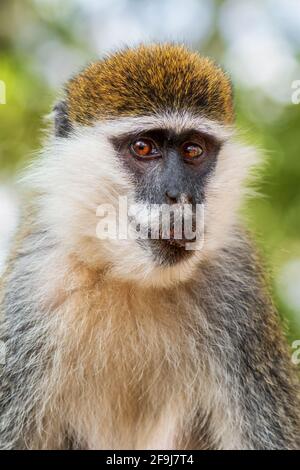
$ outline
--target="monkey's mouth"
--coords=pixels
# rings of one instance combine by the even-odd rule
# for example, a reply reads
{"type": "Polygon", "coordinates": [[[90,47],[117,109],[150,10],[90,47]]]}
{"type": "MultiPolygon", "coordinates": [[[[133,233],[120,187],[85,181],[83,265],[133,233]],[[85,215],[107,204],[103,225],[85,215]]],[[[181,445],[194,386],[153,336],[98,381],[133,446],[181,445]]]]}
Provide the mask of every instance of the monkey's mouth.
{"type": "Polygon", "coordinates": [[[183,227],[181,228],[180,233],[177,233],[175,228],[171,225],[166,233],[160,226],[158,233],[154,237],[150,228],[148,231],[148,238],[154,240],[164,241],[168,244],[178,247],[186,248],[187,243],[192,243],[196,241],[195,227],[195,223],[193,220],[192,227],[193,232],[192,236],[187,238],[184,233],[183,227]]]}
{"type": "Polygon", "coordinates": [[[186,247],[187,240],[170,239],[161,239],[155,240],[151,239],[148,241],[150,246],[151,251],[154,259],[159,265],[173,265],[188,258],[192,255],[193,251],[187,250],[186,247]]]}
{"type": "Polygon", "coordinates": [[[188,244],[192,244],[197,241],[196,222],[194,218],[190,219],[189,224],[190,230],[186,234],[184,220],[176,224],[171,217],[170,224],[166,226],[160,224],[154,231],[150,227],[146,230],[146,237],[137,240],[142,247],[148,251],[150,249],[155,262],[160,265],[165,265],[169,266],[189,258],[193,254],[193,249],[188,248],[188,244]]]}
{"type": "Polygon", "coordinates": [[[196,241],[196,236],[191,239],[187,239],[183,236],[180,238],[176,237],[175,231],[171,227],[167,237],[160,229],[159,236],[155,238],[151,237],[151,231],[147,240],[138,240],[139,244],[148,250],[150,249],[155,262],[160,265],[165,265],[170,266],[189,258],[194,251],[187,249],[187,244],[191,243],[196,241]]]}

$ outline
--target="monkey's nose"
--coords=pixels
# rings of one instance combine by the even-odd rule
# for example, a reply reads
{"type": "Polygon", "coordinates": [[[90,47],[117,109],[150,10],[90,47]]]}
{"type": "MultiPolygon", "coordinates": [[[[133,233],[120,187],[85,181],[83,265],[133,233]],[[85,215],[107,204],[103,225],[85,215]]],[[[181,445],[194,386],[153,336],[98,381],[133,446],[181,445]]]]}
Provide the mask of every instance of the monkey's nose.
{"type": "Polygon", "coordinates": [[[165,192],[167,203],[170,204],[189,204],[192,202],[192,198],[190,195],[183,193],[179,191],[173,190],[168,190],[165,192]]]}
{"type": "Polygon", "coordinates": [[[167,202],[170,204],[174,204],[177,203],[180,193],[178,191],[172,190],[167,190],[165,193],[167,202]]]}

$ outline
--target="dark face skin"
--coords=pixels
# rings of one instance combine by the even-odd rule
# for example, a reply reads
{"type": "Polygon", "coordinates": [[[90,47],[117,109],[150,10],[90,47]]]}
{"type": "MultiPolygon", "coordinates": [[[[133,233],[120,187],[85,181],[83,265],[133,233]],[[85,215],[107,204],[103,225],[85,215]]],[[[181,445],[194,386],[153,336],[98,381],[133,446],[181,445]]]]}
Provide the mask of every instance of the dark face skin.
{"type": "MultiPolygon", "coordinates": [[[[178,204],[182,202],[189,204],[195,209],[196,204],[203,204],[205,200],[205,189],[208,178],[213,173],[221,143],[212,137],[194,130],[186,131],[179,134],[169,130],[160,129],[143,132],[137,135],[127,134],[111,140],[126,169],[135,180],[136,188],[136,201],[148,204],[178,204]]],[[[161,264],[172,264],[186,257],[191,255],[192,251],[185,250],[185,240],[152,240],[138,240],[142,245],[145,243],[150,244],[155,259],[161,264]]]]}

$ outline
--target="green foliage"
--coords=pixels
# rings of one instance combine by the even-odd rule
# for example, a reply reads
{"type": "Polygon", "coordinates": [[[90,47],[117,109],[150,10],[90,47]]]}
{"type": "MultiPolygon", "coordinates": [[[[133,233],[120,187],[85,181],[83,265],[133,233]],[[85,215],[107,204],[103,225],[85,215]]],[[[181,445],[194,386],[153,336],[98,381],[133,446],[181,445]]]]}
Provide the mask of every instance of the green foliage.
{"type": "Polygon", "coordinates": [[[0,166],[1,170],[8,172],[14,171],[18,165],[22,164],[29,156],[34,149],[38,148],[40,137],[40,128],[43,127],[43,117],[49,110],[49,106],[53,97],[46,85],[37,74],[32,71],[32,65],[29,57],[20,57],[13,54],[9,54],[5,55],[0,53],[1,73],[1,79],[6,83],[6,104],[0,106],[0,166]]]}

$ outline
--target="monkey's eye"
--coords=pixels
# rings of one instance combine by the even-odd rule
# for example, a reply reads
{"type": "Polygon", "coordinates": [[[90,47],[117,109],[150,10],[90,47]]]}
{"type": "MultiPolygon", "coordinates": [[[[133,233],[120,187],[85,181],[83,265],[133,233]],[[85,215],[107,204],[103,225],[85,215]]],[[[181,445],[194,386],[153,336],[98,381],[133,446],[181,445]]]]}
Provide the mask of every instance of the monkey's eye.
{"type": "Polygon", "coordinates": [[[183,157],[187,160],[193,160],[199,157],[203,154],[204,150],[203,149],[199,144],[191,142],[187,142],[182,145],[182,153],[183,157]]]}
{"type": "Polygon", "coordinates": [[[147,159],[148,158],[154,158],[161,155],[157,147],[154,142],[150,139],[143,138],[139,138],[131,144],[131,150],[134,155],[143,158],[147,159]]]}

